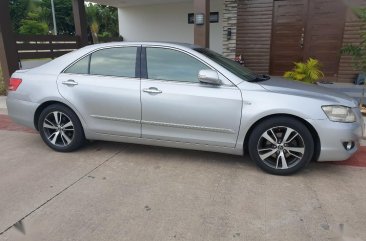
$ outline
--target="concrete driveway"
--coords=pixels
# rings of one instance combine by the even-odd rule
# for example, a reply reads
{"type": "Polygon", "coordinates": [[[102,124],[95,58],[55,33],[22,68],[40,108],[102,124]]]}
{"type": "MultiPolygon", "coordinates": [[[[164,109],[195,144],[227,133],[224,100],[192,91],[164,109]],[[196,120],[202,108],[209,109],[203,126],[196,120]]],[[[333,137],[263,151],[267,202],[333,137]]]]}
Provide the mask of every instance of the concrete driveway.
{"type": "Polygon", "coordinates": [[[0,118],[0,181],[0,240],[54,240],[135,240],[139,241],[190,240],[194,241],[203,240],[213,241],[220,240],[307,240],[366,240],[366,157],[366,149],[358,154],[357,158],[344,163],[344,165],[313,163],[304,171],[294,176],[284,177],[268,175],[259,170],[248,158],[214,153],[105,142],[93,142],[78,152],[66,154],[56,153],[44,145],[38,135],[11,123],[3,114],[0,118]]]}

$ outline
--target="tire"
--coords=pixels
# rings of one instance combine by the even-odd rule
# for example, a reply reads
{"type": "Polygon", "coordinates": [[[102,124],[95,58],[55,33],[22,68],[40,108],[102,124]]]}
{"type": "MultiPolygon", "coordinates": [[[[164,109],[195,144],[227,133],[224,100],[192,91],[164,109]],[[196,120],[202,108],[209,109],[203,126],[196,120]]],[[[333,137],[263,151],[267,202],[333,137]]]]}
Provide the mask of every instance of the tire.
{"type": "Polygon", "coordinates": [[[59,152],[71,152],[81,147],[85,142],[85,138],[83,129],[80,121],[76,114],[69,108],[63,105],[59,104],[54,104],[47,107],[41,112],[38,123],[38,129],[40,133],[41,137],[46,144],[52,149],[59,152]]]}
{"type": "Polygon", "coordinates": [[[250,158],[255,161],[258,167],[271,174],[280,175],[288,175],[296,173],[308,165],[312,158],[314,151],[314,140],[308,128],[301,122],[295,118],[287,117],[274,117],[260,122],[253,130],[249,138],[248,146],[250,158]]]}

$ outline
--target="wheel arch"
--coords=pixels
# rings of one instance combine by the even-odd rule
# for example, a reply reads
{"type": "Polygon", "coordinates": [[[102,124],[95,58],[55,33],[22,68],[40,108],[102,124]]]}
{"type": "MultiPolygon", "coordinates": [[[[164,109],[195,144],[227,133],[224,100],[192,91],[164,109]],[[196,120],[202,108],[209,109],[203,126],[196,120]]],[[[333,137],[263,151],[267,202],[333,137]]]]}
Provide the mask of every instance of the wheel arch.
{"type": "Polygon", "coordinates": [[[288,117],[296,119],[302,123],[307,127],[311,134],[313,138],[314,142],[314,153],[312,159],[312,161],[317,161],[320,155],[321,147],[320,137],[315,129],[309,122],[302,118],[295,115],[287,114],[274,114],[263,117],[252,124],[245,135],[243,146],[244,153],[248,153],[248,141],[255,127],[259,125],[262,122],[268,119],[275,117],[288,117]]]}
{"type": "Polygon", "coordinates": [[[59,104],[64,106],[68,108],[74,112],[77,116],[78,117],[83,128],[85,133],[85,125],[84,121],[81,117],[77,111],[76,111],[70,106],[60,101],[56,100],[47,100],[37,107],[37,108],[34,115],[34,120],[33,120],[36,130],[39,131],[38,128],[38,124],[39,118],[43,110],[49,106],[55,104],[59,104]]]}

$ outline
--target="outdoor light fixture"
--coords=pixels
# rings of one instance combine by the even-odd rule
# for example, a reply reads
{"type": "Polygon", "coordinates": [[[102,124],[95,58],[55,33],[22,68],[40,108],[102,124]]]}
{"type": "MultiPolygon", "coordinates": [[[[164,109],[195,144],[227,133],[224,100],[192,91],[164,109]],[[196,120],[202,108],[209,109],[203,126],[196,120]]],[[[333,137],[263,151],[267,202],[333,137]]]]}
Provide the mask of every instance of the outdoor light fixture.
{"type": "MultiPolygon", "coordinates": [[[[210,16],[209,21],[211,23],[219,23],[219,12],[210,12],[210,16]]],[[[188,24],[194,24],[195,22],[195,14],[193,13],[188,13],[188,24]]],[[[204,15],[202,14],[203,15],[203,19],[204,19],[204,15]]],[[[202,24],[204,24],[203,22],[202,24]]]]}
{"type": "Polygon", "coordinates": [[[228,28],[227,31],[227,40],[231,40],[232,35],[232,31],[231,28],[228,28]]]}
{"type": "Polygon", "coordinates": [[[196,13],[195,16],[195,24],[198,25],[203,25],[204,23],[204,14],[202,13],[196,13]]]}

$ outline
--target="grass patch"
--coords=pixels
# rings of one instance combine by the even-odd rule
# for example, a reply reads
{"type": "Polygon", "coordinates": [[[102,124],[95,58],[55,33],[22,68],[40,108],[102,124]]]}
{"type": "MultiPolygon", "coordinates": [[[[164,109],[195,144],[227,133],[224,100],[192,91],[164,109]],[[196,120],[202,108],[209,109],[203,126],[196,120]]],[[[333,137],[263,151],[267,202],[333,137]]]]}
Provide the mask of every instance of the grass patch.
{"type": "Polygon", "coordinates": [[[6,91],[4,79],[3,77],[1,67],[0,69],[0,96],[2,95],[6,95],[6,91]]]}

